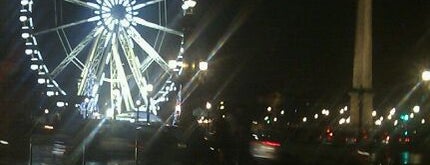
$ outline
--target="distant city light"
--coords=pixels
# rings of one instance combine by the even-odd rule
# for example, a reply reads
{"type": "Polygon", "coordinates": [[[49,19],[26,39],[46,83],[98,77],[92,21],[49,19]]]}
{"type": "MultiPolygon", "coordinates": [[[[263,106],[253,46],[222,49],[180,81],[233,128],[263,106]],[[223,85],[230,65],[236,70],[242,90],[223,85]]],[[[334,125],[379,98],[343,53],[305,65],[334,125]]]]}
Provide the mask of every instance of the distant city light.
{"type": "Polygon", "coordinates": [[[267,111],[270,112],[271,112],[272,108],[273,107],[268,106],[270,107],[267,107],[267,111]]]}
{"type": "Polygon", "coordinates": [[[390,115],[386,117],[388,118],[386,119],[391,120],[392,119],[392,115],[390,115]]]}
{"type": "Polygon", "coordinates": [[[395,120],[394,122],[394,126],[397,126],[398,124],[398,120],[395,120]]]}
{"type": "Polygon", "coordinates": [[[305,122],[307,122],[307,117],[303,117],[302,121],[305,122]]]}
{"type": "Polygon", "coordinates": [[[376,120],[375,123],[375,125],[380,126],[382,123],[382,121],[380,120],[376,120]]]}
{"type": "Polygon", "coordinates": [[[285,112],[283,111],[285,110],[281,110],[280,114],[283,115],[284,115],[285,112]]]}
{"type": "Polygon", "coordinates": [[[330,110],[323,109],[321,113],[322,114],[326,116],[328,116],[330,112],[328,111],[330,110]]]}
{"type": "Polygon", "coordinates": [[[377,113],[376,111],[372,111],[372,117],[376,117],[377,113]]]}
{"type": "Polygon", "coordinates": [[[412,118],[410,119],[414,118],[414,113],[410,113],[409,118],[412,118]]]}
{"type": "Polygon", "coordinates": [[[421,124],[425,124],[425,119],[422,119],[421,122],[421,124]]]}
{"type": "Polygon", "coordinates": [[[203,71],[209,70],[208,69],[208,63],[206,62],[201,61],[203,62],[199,62],[199,69],[203,71]]]}
{"type": "Polygon", "coordinates": [[[53,126],[49,125],[44,125],[44,129],[53,130],[55,128],[53,126]]]}
{"type": "Polygon", "coordinates": [[[46,108],[44,111],[45,114],[48,114],[49,112],[48,108],[47,110],[46,108]]]}
{"type": "Polygon", "coordinates": [[[210,102],[206,102],[206,109],[211,109],[212,108],[212,104],[210,102]]]}
{"type": "Polygon", "coordinates": [[[6,145],[10,144],[8,142],[4,140],[0,140],[0,144],[6,145]]]}
{"type": "Polygon", "coordinates": [[[344,113],[344,109],[341,109],[339,113],[342,114],[344,113]]]}
{"type": "Polygon", "coordinates": [[[277,117],[276,117],[272,120],[275,122],[277,122],[277,117]]]}
{"type": "Polygon", "coordinates": [[[264,120],[266,121],[269,120],[269,116],[265,116],[264,120]]]}
{"type": "Polygon", "coordinates": [[[420,106],[417,105],[413,107],[413,112],[415,113],[419,113],[420,109],[420,106]]]}
{"type": "Polygon", "coordinates": [[[349,116],[346,120],[346,123],[349,124],[350,122],[350,118],[349,116]]]}
{"type": "Polygon", "coordinates": [[[220,107],[221,110],[224,110],[225,108],[224,104],[223,106],[222,104],[220,107]]]}
{"type": "Polygon", "coordinates": [[[315,114],[314,117],[314,119],[318,119],[319,115],[317,114],[315,114]]]}
{"type": "Polygon", "coordinates": [[[339,121],[340,126],[341,125],[345,123],[345,119],[343,118],[342,117],[339,121]]]}
{"type": "Polygon", "coordinates": [[[423,72],[422,75],[422,80],[427,81],[429,81],[430,79],[430,71],[427,70],[423,72]]]}
{"type": "Polygon", "coordinates": [[[389,113],[390,115],[394,115],[396,111],[396,108],[392,108],[389,113]]]}

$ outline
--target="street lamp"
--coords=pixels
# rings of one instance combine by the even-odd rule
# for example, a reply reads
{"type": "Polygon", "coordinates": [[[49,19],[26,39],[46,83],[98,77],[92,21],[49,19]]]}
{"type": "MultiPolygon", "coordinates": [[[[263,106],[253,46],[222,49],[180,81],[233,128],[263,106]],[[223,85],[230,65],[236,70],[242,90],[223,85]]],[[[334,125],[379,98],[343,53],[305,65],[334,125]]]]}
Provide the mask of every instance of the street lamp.
{"type": "Polygon", "coordinates": [[[426,70],[422,72],[422,80],[425,81],[429,81],[430,79],[430,71],[428,70],[426,70]]]}
{"type": "Polygon", "coordinates": [[[303,117],[302,121],[305,122],[307,122],[307,117],[303,117]]]}
{"type": "Polygon", "coordinates": [[[208,63],[204,61],[200,61],[202,62],[199,62],[199,68],[201,71],[205,71],[208,70],[208,63]]]}
{"type": "Polygon", "coordinates": [[[413,107],[413,112],[415,113],[419,113],[420,109],[420,106],[417,105],[413,107]]]}
{"type": "Polygon", "coordinates": [[[206,109],[208,109],[208,110],[212,108],[212,104],[210,102],[206,102],[206,109]]]}

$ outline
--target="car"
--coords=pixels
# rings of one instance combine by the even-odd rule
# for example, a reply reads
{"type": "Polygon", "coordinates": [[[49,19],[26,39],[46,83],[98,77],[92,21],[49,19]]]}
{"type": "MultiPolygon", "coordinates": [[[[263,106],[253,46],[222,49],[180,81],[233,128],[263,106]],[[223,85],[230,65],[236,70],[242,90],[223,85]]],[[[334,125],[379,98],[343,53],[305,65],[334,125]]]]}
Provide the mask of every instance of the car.
{"type": "Polygon", "coordinates": [[[252,139],[250,142],[250,150],[251,156],[255,157],[253,158],[263,159],[276,160],[280,158],[281,149],[282,145],[281,143],[282,139],[280,136],[273,132],[267,131],[269,132],[251,133],[252,139]]]}

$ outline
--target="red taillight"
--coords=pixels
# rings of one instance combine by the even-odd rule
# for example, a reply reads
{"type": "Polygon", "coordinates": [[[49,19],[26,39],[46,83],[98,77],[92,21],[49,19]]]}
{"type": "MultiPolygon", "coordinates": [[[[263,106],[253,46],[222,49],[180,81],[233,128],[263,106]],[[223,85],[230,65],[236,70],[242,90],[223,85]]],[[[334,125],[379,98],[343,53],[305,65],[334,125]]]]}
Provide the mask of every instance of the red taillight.
{"type": "Polygon", "coordinates": [[[407,137],[405,140],[405,142],[410,142],[410,138],[407,137]]]}
{"type": "Polygon", "coordinates": [[[281,144],[279,142],[267,141],[262,141],[261,143],[265,145],[275,147],[279,147],[281,144]]]}

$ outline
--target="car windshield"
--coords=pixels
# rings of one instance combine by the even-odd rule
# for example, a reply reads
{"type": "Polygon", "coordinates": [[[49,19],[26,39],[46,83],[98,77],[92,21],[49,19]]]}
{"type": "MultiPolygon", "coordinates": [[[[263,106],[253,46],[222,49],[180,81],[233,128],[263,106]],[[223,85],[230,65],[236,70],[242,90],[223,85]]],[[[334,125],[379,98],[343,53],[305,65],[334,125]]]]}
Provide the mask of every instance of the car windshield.
{"type": "Polygon", "coordinates": [[[66,165],[83,164],[100,165],[104,164],[137,165],[189,165],[330,164],[342,165],[359,164],[430,164],[430,0],[170,0],[0,0],[0,164],[29,164],[66,165]]]}

